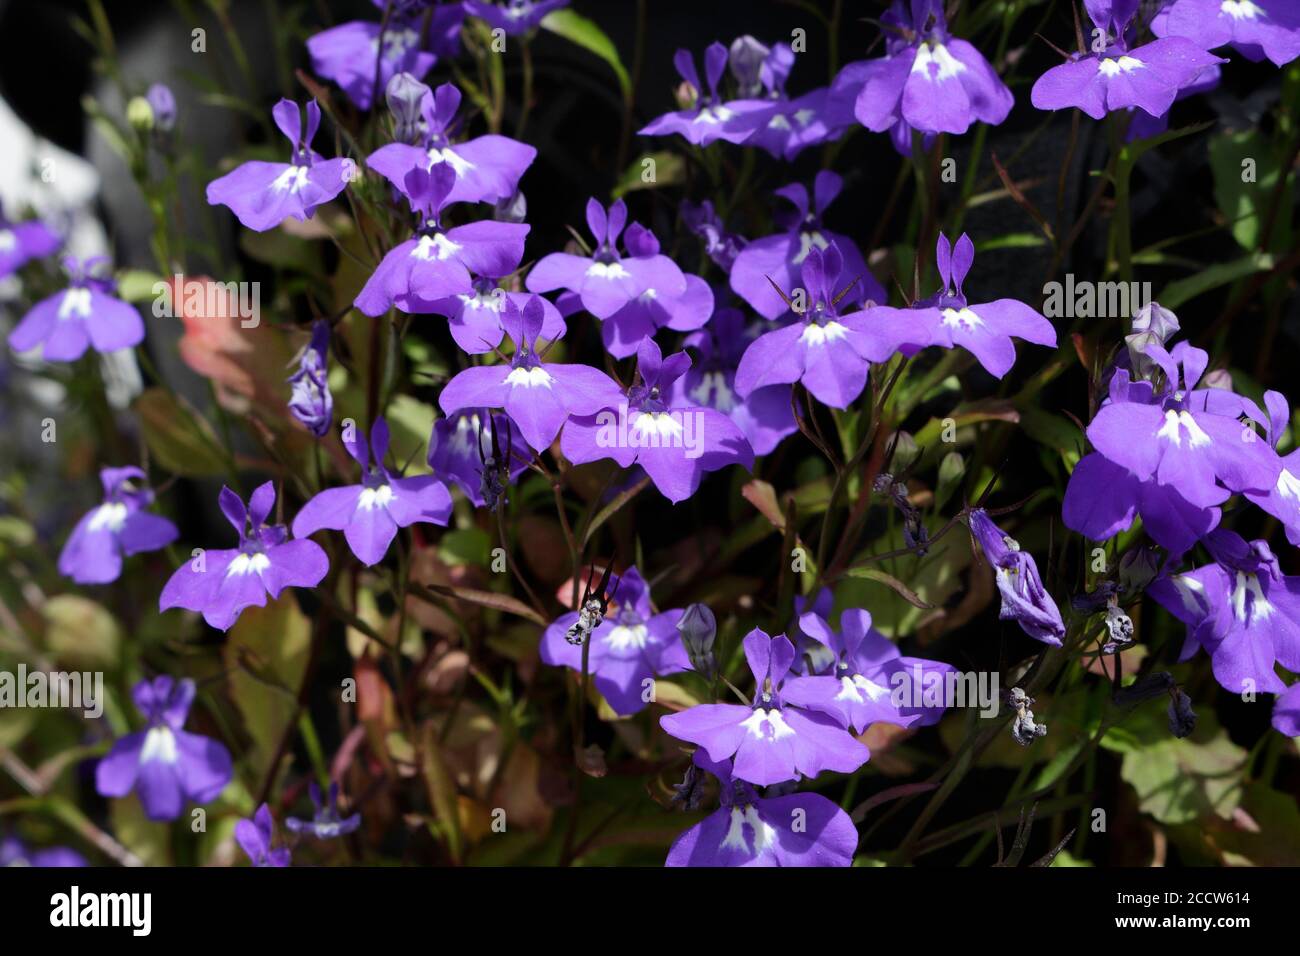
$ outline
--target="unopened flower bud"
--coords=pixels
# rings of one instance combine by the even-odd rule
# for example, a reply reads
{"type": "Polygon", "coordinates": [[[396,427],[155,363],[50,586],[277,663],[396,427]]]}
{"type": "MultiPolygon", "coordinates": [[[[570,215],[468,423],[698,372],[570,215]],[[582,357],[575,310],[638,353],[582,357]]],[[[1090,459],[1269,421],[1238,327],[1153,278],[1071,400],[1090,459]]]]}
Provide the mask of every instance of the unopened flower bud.
{"type": "Polygon", "coordinates": [[[430,88],[410,73],[402,72],[394,75],[389,81],[385,91],[386,101],[395,121],[394,136],[397,141],[407,143],[416,143],[422,137],[422,107],[426,96],[431,94],[430,88]]]}
{"type": "Polygon", "coordinates": [[[128,104],[126,114],[128,122],[134,129],[146,133],[150,132],[154,126],[154,113],[147,99],[138,96],[131,99],[128,104]]]}
{"type": "Polygon", "coordinates": [[[177,107],[175,98],[169,87],[160,83],[153,83],[146,92],[145,97],[152,110],[153,118],[153,126],[156,131],[163,133],[168,133],[172,131],[175,125],[177,114],[177,107]]]}
{"type": "Polygon", "coordinates": [[[716,633],[716,620],[712,611],[706,605],[695,603],[687,607],[676,626],[681,635],[683,644],[693,668],[711,683],[717,676],[717,664],[713,649],[716,633]]]}
{"type": "Polygon", "coordinates": [[[1126,552],[1120,560],[1118,573],[1120,585],[1124,593],[1132,595],[1143,591],[1159,572],[1159,562],[1156,549],[1151,547],[1137,547],[1126,552]]]}

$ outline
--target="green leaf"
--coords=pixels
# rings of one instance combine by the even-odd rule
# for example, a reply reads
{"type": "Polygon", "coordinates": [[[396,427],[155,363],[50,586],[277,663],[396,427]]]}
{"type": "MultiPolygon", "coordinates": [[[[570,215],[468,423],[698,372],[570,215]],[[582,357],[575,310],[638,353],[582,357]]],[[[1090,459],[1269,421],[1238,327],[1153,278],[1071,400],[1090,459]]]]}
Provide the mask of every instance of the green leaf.
{"type": "Polygon", "coordinates": [[[226,470],[226,460],[219,441],[208,423],[194,409],[180,403],[174,395],[161,387],[154,387],[145,390],[135,401],[134,409],[140,420],[144,438],[151,454],[160,466],[178,475],[194,477],[221,474],[226,470]]]}
{"type": "Polygon", "coordinates": [[[1188,277],[1169,283],[1155,299],[1165,308],[1176,309],[1183,304],[1210,290],[1235,281],[1246,276],[1273,268],[1275,261],[1273,255],[1257,252],[1232,261],[1211,265],[1188,277]]]}
{"type": "Polygon", "coordinates": [[[682,155],[668,151],[660,151],[641,155],[629,165],[613,188],[611,194],[616,199],[631,191],[659,188],[665,186],[676,185],[684,181],[686,165],[682,155]]]}
{"type": "Polygon", "coordinates": [[[486,532],[478,528],[451,530],[444,533],[438,544],[438,553],[441,560],[450,565],[486,566],[489,562],[490,538],[486,532]]]}
{"type": "Polygon", "coordinates": [[[917,608],[925,610],[931,609],[935,606],[925,601],[895,577],[877,569],[868,567],[856,567],[846,569],[847,576],[874,581],[883,584],[891,589],[910,604],[917,608]]]}
{"type": "Polygon", "coordinates": [[[118,288],[118,297],[128,302],[136,303],[154,300],[158,294],[154,292],[156,284],[168,282],[159,275],[147,270],[130,269],[122,272],[117,276],[118,288]]]}
{"type": "Polygon", "coordinates": [[[46,621],[45,641],[48,647],[58,660],[79,668],[111,668],[119,664],[120,629],[112,614],[99,604],[78,595],[66,594],[49,598],[41,610],[46,621]]]}
{"type": "Polygon", "coordinates": [[[598,25],[568,8],[552,11],[540,22],[542,27],[588,50],[607,62],[616,74],[624,100],[631,100],[631,82],[628,74],[613,43],[598,25]]]}

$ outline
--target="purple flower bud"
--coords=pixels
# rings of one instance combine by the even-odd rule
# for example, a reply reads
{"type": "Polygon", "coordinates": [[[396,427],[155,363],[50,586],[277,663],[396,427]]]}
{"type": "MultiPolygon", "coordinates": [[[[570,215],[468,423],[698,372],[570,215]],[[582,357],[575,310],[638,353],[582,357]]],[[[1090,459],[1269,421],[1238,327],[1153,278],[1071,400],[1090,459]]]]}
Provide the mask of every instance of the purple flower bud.
{"type": "Polygon", "coordinates": [[[760,70],[772,50],[750,35],[743,35],[732,42],[729,51],[728,67],[737,84],[739,96],[747,98],[757,97],[762,94],[760,70]]]}
{"type": "Polygon", "coordinates": [[[712,681],[717,677],[717,664],[713,649],[717,629],[715,614],[705,605],[696,603],[688,606],[676,626],[681,635],[681,639],[693,668],[707,680],[712,681]]]}
{"type": "Polygon", "coordinates": [[[1159,571],[1158,553],[1154,547],[1139,547],[1130,550],[1124,554],[1119,563],[1119,580],[1122,590],[1129,594],[1140,593],[1155,578],[1159,571]]]}
{"type": "Polygon", "coordinates": [[[146,92],[145,98],[152,109],[154,130],[164,133],[171,132],[175,125],[177,110],[176,102],[173,94],[169,87],[160,83],[155,83],[150,86],[146,92]]]}
{"type": "Polygon", "coordinates": [[[498,200],[494,206],[493,219],[500,222],[517,223],[525,223],[527,216],[527,201],[522,191],[517,190],[511,195],[498,200]]]}
{"type": "Polygon", "coordinates": [[[385,93],[388,106],[395,119],[394,140],[405,143],[417,143],[425,133],[422,127],[422,111],[426,98],[432,94],[430,88],[409,72],[402,72],[394,75],[388,82],[385,93]]]}
{"type": "Polygon", "coordinates": [[[292,387],[292,394],[289,404],[289,408],[294,417],[303,424],[317,437],[323,437],[329,430],[332,421],[333,401],[327,382],[328,370],[327,362],[330,328],[328,321],[321,319],[314,324],[311,341],[301,354],[298,369],[288,380],[292,387]]]}

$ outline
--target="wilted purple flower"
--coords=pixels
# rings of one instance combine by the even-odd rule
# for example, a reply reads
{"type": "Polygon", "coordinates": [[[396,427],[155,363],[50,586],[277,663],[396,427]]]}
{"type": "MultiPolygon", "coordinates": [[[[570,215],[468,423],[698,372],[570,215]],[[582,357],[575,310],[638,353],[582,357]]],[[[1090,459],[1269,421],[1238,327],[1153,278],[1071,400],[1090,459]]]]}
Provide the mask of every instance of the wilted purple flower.
{"type": "Polygon", "coordinates": [[[362,468],[362,484],[324,489],[307,502],[293,519],[292,528],[295,538],[303,539],[322,529],[342,530],[355,557],[370,567],[383,559],[399,529],[418,523],[447,524],[451,511],[451,497],[445,486],[432,475],[394,478],[384,464],[390,437],[387,421],[381,416],[374,421],[369,449],[359,425],[343,436],[345,447],[362,468]]]}
{"type": "Polygon", "coordinates": [[[680,203],[679,210],[684,224],[688,230],[703,240],[706,254],[725,272],[730,273],[737,254],[747,244],[747,240],[726,230],[725,225],[715,211],[712,202],[707,199],[698,204],[685,200],[680,203]]]}
{"type": "Polygon", "coordinates": [[[552,11],[568,6],[570,0],[507,0],[503,3],[494,3],[487,0],[464,0],[463,5],[466,14],[476,17],[486,22],[490,28],[504,30],[507,35],[514,36],[525,34],[538,27],[543,19],[552,11]]]}
{"type": "MultiPolygon", "coordinates": [[[[789,305],[773,287],[773,283],[788,296],[797,285],[803,265],[813,250],[824,252],[832,245],[838,246],[846,287],[853,283],[844,299],[844,310],[870,300],[877,303],[886,301],[886,294],[866,265],[853,241],[847,237],[824,228],[821,217],[842,190],[842,177],[825,169],[814,180],[813,203],[810,207],[807,189],[799,182],[775,190],[775,194],[793,205],[793,214],[785,213],[776,217],[783,231],[749,242],[736,256],[730,275],[731,288],[765,318],[776,319],[789,313],[789,305]]],[[[810,301],[814,291],[805,289],[810,301]]]]}
{"type": "Polygon", "coordinates": [[[647,136],[680,135],[693,145],[706,146],[719,140],[740,144],[754,133],[754,124],[742,125],[747,114],[766,110],[770,107],[765,101],[748,99],[722,102],[718,89],[728,61],[728,49],[720,43],[714,42],[705,50],[704,59],[709,92],[705,95],[692,55],[688,49],[677,49],[673,61],[679,75],[688,85],[695,102],[688,108],[662,115],[641,129],[638,134],[647,136]]]}
{"type": "Polygon", "coordinates": [[[964,232],[953,247],[946,236],[940,235],[936,247],[936,264],[943,286],[936,294],[905,309],[882,306],[869,313],[880,334],[893,348],[960,347],[971,353],[991,375],[1001,379],[1015,363],[1014,337],[1034,344],[1056,347],[1056,334],[1051,322],[1030,306],[1017,300],[1004,298],[985,303],[970,304],[962,290],[962,284],[973,263],[975,249],[969,237],[964,232]]]}
{"type": "Polygon", "coordinates": [[[516,347],[509,363],[471,367],[460,372],[444,387],[439,397],[439,404],[446,415],[472,408],[504,408],[530,447],[540,452],[549,447],[569,415],[589,415],[618,403],[622,394],[615,382],[602,372],[589,366],[544,363],[534,347],[543,325],[546,313],[535,295],[522,310],[507,298],[502,315],[502,326],[516,347]]]}
{"type": "Polygon", "coordinates": [[[1248,542],[1232,531],[1218,528],[1203,539],[1215,563],[1158,579],[1148,587],[1149,594],[1188,626],[1182,659],[1189,659],[1200,646],[1210,654],[1213,673],[1220,684],[1234,694],[1250,689],[1280,694],[1287,688],[1275,673],[1276,662],[1293,672],[1300,671],[1300,577],[1282,575],[1277,559],[1263,540],[1248,542]]]}
{"type": "Polygon", "coordinates": [[[582,307],[607,325],[602,332],[606,345],[617,358],[632,354],[643,335],[650,334],[663,323],[676,328],[699,328],[712,312],[712,292],[700,278],[686,276],[672,260],[659,253],[658,241],[646,230],[635,223],[628,229],[626,255],[619,254],[617,244],[627,219],[626,205],[620,198],[606,210],[594,197],[587,203],[586,218],[596,242],[592,258],[558,252],[546,256],[533,267],[525,280],[528,290],[537,294],[563,288],[577,295],[582,307]]]}
{"type": "Polygon", "coordinates": [[[0,210],[0,279],[7,277],[30,261],[51,255],[60,248],[62,241],[56,233],[39,220],[16,223],[10,222],[0,210]]]}
{"type": "MultiPolygon", "coordinates": [[[[403,9],[412,5],[398,3],[382,30],[383,62],[378,64],[381,28],[379,21],[349,21],[316,34],[306,41],[314,72],[337,83],[360,110],[368,110],[372,104],[378,67],[378,89],[383,92],[394,75],[405,71],[420,79],[431,70],[441,56],[453,56],[459,47],[459,36],[464,13],[460,5],[453,3],[439,4],[433,7],[427,31],[417,15],[419,10],[403,9]],[[422,34],[428,38],[427,49],[422,34]]],[[[388,0],[375,0],[377,6],[383,8],[388,0]]]]}
{"type": "Polygon", "coordinates": [[[486,506],[485,477],[492,492],[499,494],[505,490],[491,484],[494,471],[502,485],[501,474],[508,470],[508,479],[511,483],[526,469],[534,454],[527,444],[519,428],[503,412],[490,413],[487,409],[467,408],[435,421],[429,442],[428,463],[435,475],[457,485],[477,508],[486,506]],[[493,447],[493,427],[496,431],[496,448],[493,447]]]}
{"type": "Polygon", "coordinates": [[[44,299],[31,308],[9,335],[8,343],[15,351],[23,352],[42,346],[41,357],[47,361],[75,361],[91,346],[100,354],[133,347],[143,341],[145,326],[138,309],[115,296],[116,284],[111,277],[97,277],[92,274],[106,258],[93,256],[80,264],[71,256],[62,261],[72,283],[68,288],[44,299]]]}
{"type": "Polygon", "coordinates": [[[285,526],[265,524],[275,503],[276,492],[272,482],[268,481],[253,491],[247,510],[240,496],[223,486],[219,498],[220,509],[241,538],[237,549],[202,551],[175,571],[162,590],[159,601],[160,611],[178,607],[202,613],[208,624],[219,630],[228,630],[247,606],[265,606],[267,593],[275,600],[286,587],[316,587],[328,572],[328,558],[316,542],[308,540],[289,540],[285,526]]]}
{"type": "Polygon", "coordinates": [[[798,430],[792,407],[791,386],[776,385],[759,388],[742,397],[736,390],[736,370],[748,346],[758,334],[756,326],[747,330],[743,314],[739,309],[718,309],[706,327],[687,336],[685,345],[698,349],[699,358],[669,389],[669,404],[674,407],[688,405],[712,408],[728,416],[742,431],[756,455],[766,455],[773,451],[783,438],[798,430]]]}
{"type": "Polygon", "coordinates": [[[713,774],[720,781],[720,809],[684,832],[672,843],[665,866],[779,866],[784,867],[851,866],[859,838],[850,816],[834,802],[816,793],[799,793],[761,798],[750,784],[733,777],[730,762],[710,760],[703,750],[696,750],[693,763],[713,774]]]}
{"type": "Polygon", "coordinates": [[[1011,735],[1016,742],[1023,747],[1029,746],[1037,739],[1047,735],[1047,724],[1037,721],[1031,708],[1035,700],[1018,687],[1013,687],[1008,696],[1010,705],[1016,714],[1011,727],[1011,735]]]}
{"type": "Polygon", "coordinates": [[[1183,37],[1172,36],[1130,49],[1125,36],[1126,26],[1136,12],[1137,4],[1125,2],[1113,5],[1107,0],[1092,0],[1087,7],[1098,37],[1090,52],[1073,54],[1068,61],[1047,71],[1035,82],[1030,99],[1036,108],[1048,111],[1075,106],[1094,119],[1103,119],[1108,112],[1137,107],[1155,118],[1166,114],[1180,90],[1196,81],[1204,69],[1226,61],[1207,53],[1197,44],[1183,37]]]}
{"type": "Polygon", "coordinates": [[[431,312],[433,303],[451,296],[472,295],[475,291],[471,274],[492,277],[511,275],[521,263],[528,225],[484,220],[444,230],[440,224],[442,210],[452,201],[448,198],[457,178],[450,163],[435,164],[430,172],[418,167],[406,175],[406,192],[413,208],[422,214],[423,224],[414,237],[391,248],[355,299],[355,306],[368,316],[380,316],[394,305],[407,313],[431,312]]]}
{"type": "Polygon", "coordinates": [[[1177,738],[1185,738],[1193,732],[1196,726],[1197,716],[1192,706],[1191,698],[1180,688],[1174,688],[1170,694],[1170,700],[1167,710],[1168,722],[1171,734],[1177,738]]]}
{"type": "Polygon", "coordinates": [[[997,526],[983,509],[977,508],[969,512],[968,521],[973,535],[978,542],[985,558],[995,571],[996,583],[1002,599],[1000,619],[1017,621],[1026,634],[1045,643],[1060,647],[1065,628],[1058,606],[1043,586],[1034,558],[1020,549],[1020,544],[997,526]]]}
{"type": "Polygon", "coordinates": [[[293,386],[288,408],[295,418],[317,437],[324,437],[331,427],[333,408],[333,398],[328,385],[328,366],[327,361],[331,330],[328,320],[318,319],[313,325],[311,340],[300,355],[298,369],[287,381],[293,386]]]}
{"type": "Polygon", "coordinates": [[[144,510],[153,500],[153,492],[145,485],[146,475],[140,468],[129,467],[100,469],[100,477],[104,495],[104,502],[85,514],[77,524],[59,556],[58,565],[60,573],[80,584],[104,584],[116,580],[121,572],[123,557],[164,548],[178,537],[178,532],[172,521],[144,510]]]}
{"type": "Polygon", "coordinates": [[[1283,66],[1300,55],[1300,8],[1291,0],[1174,0],[1157,13],[1151,24],[1152,31],[1159,37],[1186,37],[1206,51],[1229,44],[1249,60],[1258,61],[1266,57],[1277,66],[1283,66]]]}
{"type": "Polygon", "coordinates": [[[701,746],[712,761],[721,762],[734,756],[734,777],[764,787],[803,776],[812,778],[824,770],[850,773],[866,762],[870,755],[867,748],[835,723],[834,719],[813,711],[805,711],[783,699],[782,688],[794,657],[794,647],[783,634],[773,638],[756,628],[743,641],[746,659],[757,684],[752,706],[732,704],[703,704],[660,718],[661,727],[672,736],[701,746]]]}
{"type": "Polygon", "coordinates": [[[818,401],[835,408],[845,408],[860,395],[867,382],[869,363],[886,361],[895,351],[890,342],[878,335],[873,320],[875,310],[840,315],[835,302],[845,291],[843,264],[837,243],[830,245],[824,252],[814,247],[802,261],[801,269],[805,296],[804,310],[798,321],[760,336],[748,346],[739,364],[734,384],[739,395],[747,397],[763,387],[801,382],[818,401]]]}
{"type": "Polygon", "coordinates": [[[304,222],[313,216],[317,207],[337,197],[346,186],[355,169],[355,164],[351,158],[325,159],[310,148],[320,124],[320,108],[314,99],[306,104],[307,127],[304,136],[298,103],[282,98],[272,110],[276,126],[293,145],[290,163],[250,161],[208,184],[206,194],[209,205],[227,205],[245,227],[261,232],[273,228],[290,217],[304,222]]]}
{"type": "Polygon", "coordinates": [[[148,729],[119,738],[96,766],[96,788],[101,796],[121,798],[135,789],[147,817],[155,821],[173,820],[180,816],[186,800],[202,805],[216,798],[232,779],[232,761],[228,751],[219,741],[185,732],[183,728],[195,696],[195,682],[187,677],[175,682],[170,676],[160,675],[151,681],[143,680],[134,686],[132,696],[135,706],[148,722],[148,729]]]}
{"type": "Polygon", "coordinates": [[[85,867],[89,865],[84,857],[76,851],[66,847],[51,847],[39,850],[31,850],[15,837],[6,837],[0,840],[0,867],[71,868],[85,867]]]}
{"type": "Polygon", "coordinates": [[[705,474],[737,463],[752,470],[754,452],[738,426],[727,416],[711,407],[670,405],[671,387],[690,366],[690,358],[684,351],[665,357],[652,338],[644,338],[637,351],[640,382],[597,413],[571,418],[565,426],[560,446],[566,458],[576,464],[610,458],[626,469],[636,464],[644,469],[660,492],[675,504],[692,496],[705,474]]]}
{"type": "MultiPolygon", "coordinates": [[[[621,574],[611,574],[608,590],[611,599],[603,621],[591,632],[588,654],[588,667],[595,689],[603,695],[616,714],[626,715],[638,712],[654,699],[653,677],[687,671],[690,664],[676,626],[683,613],[682,608],[656,613],[650,601],[650,589],[636,568],[630,567],[621,574]]],[[[574,610],[561,616],[544,630],[539,649],[541,660],[550,666],[563,666],[579,672],[582,667],[583,645],[568,642],[566,632],[580,617],[574,610]]]]}
{"type": "Polygon", "coordinates": [[[247,855],[254,867],[265,867],[282,868],[290,866],[291,852],[288,847],[273,848],[273,820],[268,805],[263,803],[258,809],[251,820],[242,819],[236,823],[234,834],[236,840],[247,855]]]}
{"type": "Polygon", "coordinates": [[[510,197],[516,192],[521,177],[536,157],[536,148],[500,135],[490,134],[460,143],[450,142],[457,128],[456,116],[461,100],[461,92],[448,82],[430,93],[428,86],[416,84],[423,89],[420,108],[424,123],[419,145],[397,142],[385,145],[368,156],[365,163],[386,177],[397,190],[413,199],[406,185],[407,174],[418,168],[428,172],[435,166],[445,164],[454,171],[455,181],[445,200],[446,204],[457,202],[493,202],[510,197]]]}
{"type": "Polygon", "coordinates": [[[861,734],[872,723],[881,722],[902,726],[929,725],[939,721],[946,708],[942,693],[932,692],[936,681],[941,688],[952,667],[941,662],[902,657],[896,645],[871,627],[871,614],[864,609],[848,609],[841,616],[841,633],[834,632],[823,618],[815,613],[805,613],[798,618],[801,631],[830,650],[834,661],[826,673],[788,678],[782,688],[783,699],[788,703],[827,714],[844,727],[861,734]],[[925,706],[927,691],[940,702],[935,706],[925,706]],[[900,693],[906,685],[911,693],[900,693]]]}
{"type": "Polygon", "coordinates": [[[315,811],[313,820],[303,820],[292,817],[286,819],[285,824],[290,831],[297,833],[306,833],[320,839],[331,839],[346,835],[356,831],[361,823],[360,813],[355,813],[345,818],[341,817],[337,807],[339,788],[337,781],[330,783],[327,801],[322,801],[320,789],[314,780],[309,785],[309,792],[315,811]]]}
{"type": "Polygon", "coordinates": [[[177,106],[175,98],[169,87],[160,83],[154,83],[146,90],[145,99],[150,105],[153,117],[153,128],[162,133],[169,133],[174,129],[177,113],[177,106]]]}
{"type": "Polygon", "coordinates": [[[1278,732],[1290,737],[1300,737],[1300,681],[1297,681],[1285,690],[1276,700],[1271,720],[1273,726],[1278,732]]]}
{"type": "Polygon", "coordinates": [[[830,100],[832,114],[843,109],[835,104],[853,99],[853,114],[864,127],[876,132],[889,132],[896,148],[909,153],[912,129],[929,136],[941,133],[964,134],[976,120],[997,126],[1007,117],[1015,98],[982,54],[968,42],[949,34],[941,0],[911,0],[910,15],[902,0],[896,0],[881,20],[887,36],[885,58],[847,64],[833,85],[830,100]]]}

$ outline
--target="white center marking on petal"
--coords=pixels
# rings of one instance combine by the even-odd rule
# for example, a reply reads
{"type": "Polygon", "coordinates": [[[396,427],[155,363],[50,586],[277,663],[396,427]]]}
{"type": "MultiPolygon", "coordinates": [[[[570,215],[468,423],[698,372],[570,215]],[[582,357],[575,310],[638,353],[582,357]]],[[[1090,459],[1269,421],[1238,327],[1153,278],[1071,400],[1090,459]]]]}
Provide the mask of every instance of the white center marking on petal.
{"type": "Polygon", "coordinates": [[[541,387],[550,388],[553,380],[543,367],[538,366],[531,368],[519,367],[512,369],[505,379],[505,384],[512,387],[521,386],[526,388],[541,387]]]}
{"type": "Polygon", "coordinates": [[[458,178],[464,176],[467,171],[474,169],[475,165],[462,157],[449,147],[440,148],[433,147],[428,150],[427,156],[429,161],[425,171],[431,171],[435,165],[439,165],[445,162],[450,164],[458,178]]]}
{"type": "Polygon", "coordinates": [[[308,166],[291,165],[282,172],[273,182],[271,188],[277,192],[288,191],[292,193],[297,193],[307,184],[309,171],[308,166]]]}
{"type": "Polygon", "coordinates": [[[57,314],[57,320],[66,320],[72,318],[87,319],[91,313],[91,294],[89,289],[84,287],[75,287],[67,290],[60,303],[57,314]]]}
{"type": "Polygon", "coordinates": [[[488,311],[499,314],[503,311],[506,297],[501,290],[494,290],[493,292],[485,295],[477,292],[472,295],[460,294],[456,296],[466,309],[478,311],[488,311]]]}
{"type": "Polygon", "coordinates": [[[889,691],[860,674],[856,674],[851,677],[847,676],[841,678],[841,691],[836,695],[835,700],[851,700],[859,702],[863,701],[863,695],[869,700],[874,702],[888,696],[889,691]]]}
{"type": "Polygon", "coordinates": [[[1146,66],[1142,61],[1127,55],[1123,55],[1115,59],[1105,58],[1100,61],[1099,71],[1103,76],[1112,77],[1121,73],[1129,73],[1146,66]]]}
{"type": "MultiPolygon", "coordinates": [[[[390,25],[383,33],[384,59],[389,62],[397,61],[405,57],[409,51],[417,47],[421,41],[421,35],[414,30],[408,28],[398,29],[390,25]]],[[[377,36],[369,42],[372,55],[378,55],[380,38],[377,36]]]]}
{"type": "Polygon", "coordinates": [[[703,108],[693,121],[710,125],[717,125],[733,118],[735,114],[732,110],[723,105],[717,105],[703,108]]]}
{"type": "Polygon", "coordinates": [[[1240,571],[1236,571],[1236,584],[1232,596],[1233,613],[1237,620],[1244,625],[1265,621],[1272,615],[1274,608],[1263,594],[1258,575],[1240,571]],[[1248,595],[1251,599],[1248,608],[1247,601],[1248,595]]]}
{"type": "Polygon", "coordinates": [[[358,499],[356,510],[369,512],[378,507],[386,507],[395,496],[390,484],[384,484],[373,488],[367,487],[363,489],[358,499]]]}
{"type": "Polygon", "coordinates": [[[171,729],[165,726],[152,727],[147,733],[145,740],[140,752],[139,760],[141,764],[155,762],[160,762],[168,764],[175,764],[178,758],[178,754],[175,737],[171,729]]]}
{"type": "Polygon", "coordinates": [[[1204,586],[1198,579],[1185,575],[1174,575],[1170,580],[1174,585],[1184,609],[1190,613],[1195,614],[1203,613],[1204,607],[1198,597],[1204,594],[1204,586]]]}
{"type": "Polygon", "coordinates": [[[791,736],[795,733],[786,723],[780,710],[756,708],[741,724],[751,736],[772,741],[779,740],[791,736]]]}
{"type": "Polygon", "coordinates": [[[87,530],[92,532],[107,531],[115,533],[121,529],[128,514],[125,504],[118,502],[106,502],[96,509],[91,518],[87,530]]]}
{"type": "Polygon", "coordinates": [[[711,406],[724,413],[729,413],[736,405],[735,395],[726,383],[726,376],[717,370],[703,373],[700,383],[688,393],[694,401],[700,404],[711,406]]]}
{"type": "Polygon", "coordinates": [[[606,263],[594,262],[586,269],[586,276],[610,280],[626,278],[630,274],[617,262],[606,263]]]}
{"type": "Polygon", "coordinates": [[[229,564],[226,572],[227,576],[242,575],[253,573],[260,574],[270,566],[269,558],[263,553],[248,554],[240,552],[229,564]]]}
{"type": "Polygon", "coordinates": [[[942,318],[944,325],[953,328],[960,328],[971,331],[984,325],[983,320],[967,306],[959,310],[946,307],[942,312],[942,318]]]}
{"type": "Polygon", "coordinates": [[[1224,0],[1220,6],[1221,11],[1227,14],[1235,20],[1241,20],[1245,19],[1252,20],[1267,16],[1264,10],[1249,0],[1224,0]]]}
{"type": "Polygon", "coordinates": [[[432,260],[442,261],[448,258],[460,250],[461,246],[440,232],[432,236],[426,235],[421,237],[418,244],[411,252],[411,256],[427,261],[432,260]]]}
{"type": "Polygon", "coordinates": [[[643,624],[636,625],[619,625],[614,627],[605,638],[606,646],[615,651],[625,651],[629,649],[642,649],[648,644],[648,628],[643,624]]]}
{"type": "Polygon", "coordinates": [[[1280,473],[1276,485],[1276,489],[1283,498],[1293,501],[1300,501],[1300,479],[1284,467],[1280,473]]]}
{"type": "Polygon", "coordinates": [[[965,64],[955,58],[942,43],[931,44],[925,43],[920,46],[912,66],[912,73],[920,72],[929,80],[941,82],[951,79],[966,70],[965,64]],[[929,68],[932,63],[937,69],[933,75],[929,68]]]}
{"type": "Polygon", "coordinates": [[[1193,449],[1203,447],[1211,444],[1212,440],[1199,426],[1188,411],[1181,411],[1165,410],[1165,421],[1156,435],[1178,447],[1182,447],[1182,429],[1186,429],[1188,437],[1188,447],[1193,449]]]}
{"type": "Polygon", "coordinates": [[[14,250],[17,245],[17,240],[13,232],[7,229],[0,229],[0,253],[8,253],[14,250]]]}
{"type": "Polygon", "coordinates": [[[762,820],[753,804],[749,804],[743,809],[733,806],[730,811],[729,827],[720,844],[720,848],[739,851],[753,856],[766,850],[776,842],[778,835],[776,829],[762,820]],[[747,824],[754,835],[752,848],[744,833],[747,824]]]}
{"type": "Polygon", "coordinates": [[[800,249],[792,260],[792,265],[800,265],[807,257],[811,250],[815,247],[824,251],[830,243],[820,232],[811,231],[805,231],[800,233],[800,249]]]}
{"type": "Polygon", "coordinates": [[[848,329],[840,323],[832,320],[824,324],[808,323],[800,336],[800,340],[809,346],[819,347],[844,337],[847,333],[848,329]]]}
{"type": "Polygon", "coordinates": [[[683,433],[682,421],[667,412],[654,412],[652,413],[640,413],[631,423],[633,429],[641,436],[652,436],[659,440],[657,444],[662,444],[667,440],[675,439],[683,433]]]}

